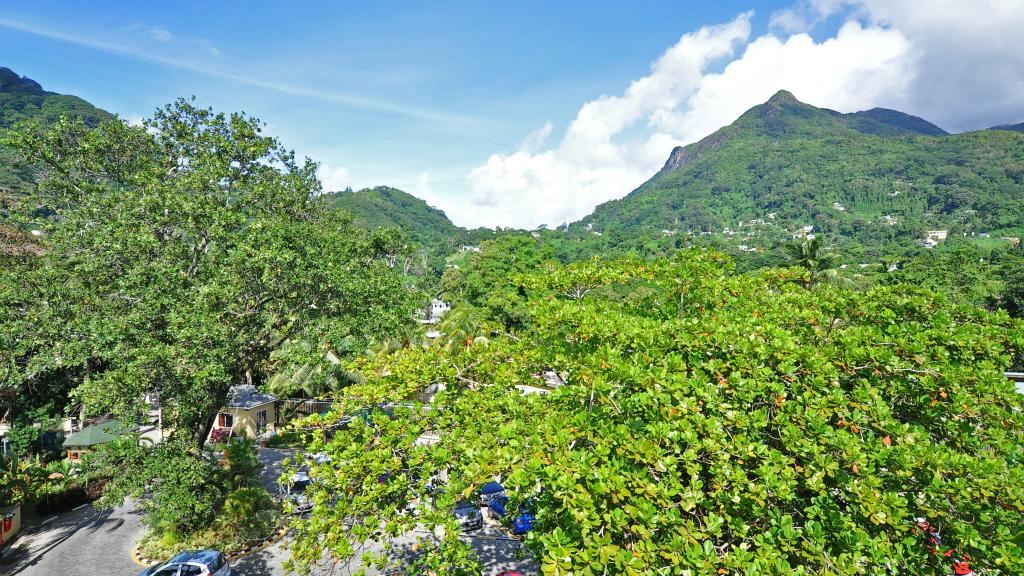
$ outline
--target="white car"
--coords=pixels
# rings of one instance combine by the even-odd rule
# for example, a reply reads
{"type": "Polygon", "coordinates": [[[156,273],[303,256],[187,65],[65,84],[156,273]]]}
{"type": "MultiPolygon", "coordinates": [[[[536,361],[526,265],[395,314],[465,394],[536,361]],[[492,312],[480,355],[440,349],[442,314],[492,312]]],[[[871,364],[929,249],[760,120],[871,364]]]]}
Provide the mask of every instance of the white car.
{"type": "Polygon", "coordinates": [[[232,572],[228,561],[221,552],[213,550],[196,550],[181,552],[164,563],[153,566],[140,572],[139,576],[231,576],[232,572]]]}
{"type": "Polygon", "coordinates": [[[292,512],[295,514],[304,514],[310,512],[313,507],[313,501],[304,493],[312,480],[306,472],[298,472],[290,476],[287,483],[280,486],[281,498],[290,502],[292,506],[292,512]]]}

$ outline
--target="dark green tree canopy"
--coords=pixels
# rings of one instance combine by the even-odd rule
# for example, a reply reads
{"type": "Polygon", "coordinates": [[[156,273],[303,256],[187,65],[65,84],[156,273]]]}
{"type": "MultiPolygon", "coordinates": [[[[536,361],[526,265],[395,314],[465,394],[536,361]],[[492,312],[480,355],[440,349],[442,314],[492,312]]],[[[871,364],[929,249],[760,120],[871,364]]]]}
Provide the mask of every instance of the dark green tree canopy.
{"type": "Polygon", "coordinates": [[[47,165],[48,177],[39,184],[39,193],[23,204],[15,217],[44,233],[45,250],[13,271],[0,273],[0,385],[16,389],[58,371],[71,370],[77,381],[74,394],[93,412],[136,413],[145,394],[156,392],[165,408],[165,421],[180,436],[200,445],[230,386],[248,379],[260,380],[271,353],[289,337],[319,344],[310,355],[321,358],[328,351],[341,356],[363,351],[374,335],[385,334],[409,320],[408,294],[387,262],[394,241],[352,227],[347,219],[323,208],[313,162],[300,162],[273,138],[263,134],[261,122],[243,114],[223,115],[181,99],[163,109],[141,127],[112,119],[92,130],[79,121],[63,120],[48,129],[32,123],[9,135],[8,141],[30,161],[47,165]]]}

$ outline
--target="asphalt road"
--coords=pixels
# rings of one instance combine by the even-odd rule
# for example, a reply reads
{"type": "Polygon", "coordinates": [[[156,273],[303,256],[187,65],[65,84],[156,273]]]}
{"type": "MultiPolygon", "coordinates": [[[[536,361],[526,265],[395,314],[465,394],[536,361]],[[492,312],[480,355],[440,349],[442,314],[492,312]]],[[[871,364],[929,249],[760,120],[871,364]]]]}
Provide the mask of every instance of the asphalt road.
{"type": "Polygon", "coordinates": [[[43,524],[27,528],[18,538],[12,548],[5,551],[0,559],[0,574],[15,576],[93,576],[97,574],[122,575],[135,575],[140,569],[131,559],[132,544],[144,533],[140,514],[130,506],[112,510],[98,511],[88,505],[51,519],[43,524]]]}
{"type": "MultiPolygon", "coordinates": [[[[132,546],[144,533],[140,514],[132,505],[112,510],[98,511],[90,506],[84,506],[25,530],[11,548],[0,554],[0,574],[7,576],[134,576],[142,570],[131,558],[132,546]]],[[[533,560],[518,557],[519,542],[506,537],[499,527],[488,519],[482,529],[466,537],[485,564],[484,576],[490,576],[505,570],[517,570],[527,574],[539,573],[533,560]]],[[[287,537],[263,551],[232,561],[233,571],[237,576],[286,576],[282,564],[289,554],[286,548],[289,541],[287,537]]],[[[264,465],[261,476],[269,489],[281,474],[280,462],[292,453],[287,450],[261,449],[259,459],[264,465]]],[[[413,532],[395,539],[390,555],[396,567],[401,565],[403,559],[414,553],[417,538],[432,538],[431,533],[413,532]]],[[[360,567],[359,559],[354,559],[352,563],[341,565],[326,564],[313,574],[332,575],[350,574],[360,567]]],[[[376,570],[368,569],[367,574],[379,574],[376,570]]]]}

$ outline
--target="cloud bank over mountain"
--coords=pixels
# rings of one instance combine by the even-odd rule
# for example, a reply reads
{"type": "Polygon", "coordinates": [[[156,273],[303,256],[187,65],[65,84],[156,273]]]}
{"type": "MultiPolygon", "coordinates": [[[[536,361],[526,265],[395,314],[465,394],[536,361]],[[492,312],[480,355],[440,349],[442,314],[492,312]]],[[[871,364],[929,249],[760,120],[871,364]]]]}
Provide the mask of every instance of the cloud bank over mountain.
{"type": "Polygon", "coordinates": [[[557,142],[551,136],[561,130],[549,123],[526,135],[514,151],[494,154],[468,174],[469,198],[439,204],[459,224],[533,228],[541,224],[556,225],[581,218],[602,202],[623,196],[659,170],[672,147],[698,140],[784,88],[806,103],[847,112],[881,106],[919,115],[953,132],[1024,119],[1024,54],[1015,38],[1024,27],[1024,3],[1013,0],[968,2],[940,1],[810,0],[771,15],[769,31],[753,38],[750,13],[742,13],[730,22],[686,33],[651,65],[650,73],[631,82],[619,95],[604,95],[583,104],[557,142]],[[821,40],[811,35],[816,26],[829,22],[836,23],[835,33],[821,40]]]}

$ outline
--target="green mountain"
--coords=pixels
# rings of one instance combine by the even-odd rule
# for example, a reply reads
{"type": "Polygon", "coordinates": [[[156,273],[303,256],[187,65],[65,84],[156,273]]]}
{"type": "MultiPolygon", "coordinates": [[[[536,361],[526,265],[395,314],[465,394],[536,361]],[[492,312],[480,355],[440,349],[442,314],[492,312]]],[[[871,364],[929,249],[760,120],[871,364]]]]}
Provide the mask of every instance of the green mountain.
{"type": "Polygon", "coordinates": [[[990,130],[1002,130],[1011,131],[1024,132],[1024,122],[1021,123],[1001,125],[990,128],[990,130]]]}
{"type": "Polygon", "coordinates": [[[649,235],[653,233],[723,233],[728,227],[755,245],[785,238],[807,225],[836,239],[871,245],[914,242],[930,229],[948,230],[950,234],[977,233],[1021,235],[1024,225],[1024,134],[1007,131],[987,130],[951,135],[925,120],[892,110],[876,109],[846,115],[800,102],[784,90],[699,142],[674,149],[661,171],[624,198],[601,204],[591,215],[572,225],[572,229],[599,231],[606,235],[649,235]]]}
{"type": "Polygon", "coordinates": [[[48,123],[54,122],[64,115],[81,118],[87,125],[94,126],[103,120],[114,117],[109,113],[76,96],[58,94],[44,90],[38,82],[22,76],[7,68],[0,66],[0,129],[9,128],[19,121],[29,119],[36,119],[48,123]]]}
{"type": "Polygon", "coordinates": [[[385,186],[379,186],[353,192],[349,191],[329,193],[327,197],[328,202],[333,208],[346,210],[352,214],[356,223],[361,226],[372,229],[380,227],[399,227],[412,241],[425,246],[438,247],[459,241],[465,230],[455,226],[441,210],[430,206],[424,201],[401,190],[385,186]]]}
{"type": "MultiPolygon", "coordinates": [[[[113,118],[112,114],[96,107],[77,96],[64,95],[44,90],[38,82],[22,76],[7,68],[0,66],[0,131],[6,130],[23,120],[37,120],[47,124],[55,122],[63,115],[80,118],[88,125],[94,126],[106,119],[113,118]]],[[[0,147],[0,193],[7,191],[15,192],[29,185],[34,181],[37,168],[16,163],[10,150],[0,147]]]]}

